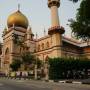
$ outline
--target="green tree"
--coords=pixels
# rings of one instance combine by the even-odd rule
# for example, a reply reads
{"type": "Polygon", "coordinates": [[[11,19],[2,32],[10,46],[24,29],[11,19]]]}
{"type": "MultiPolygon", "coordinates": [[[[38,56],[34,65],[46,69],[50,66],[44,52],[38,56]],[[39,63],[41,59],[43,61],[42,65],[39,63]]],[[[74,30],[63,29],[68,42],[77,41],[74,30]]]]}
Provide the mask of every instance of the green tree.
{"type": "Polygon", "coordinates": [[[13,70],[11,71],[18,71],[19,67],[20,69],[21,64],[21,60],[15,59],[17,60],[12,60],[14,61],[10,64],[10,68],[13,70]]]}
{"type": "Polygon", "coordinates": [[[35,63],[37,66],[37,68],[41,68],[42,66],[42,59],[41,61],[38,57],[35,62],[35,63]]]}
{"type": "Polygon", "coordinates": [[[12,35],[14,44],[17,44],[19,46],[23,46],[23,40],[21,40],[18,34],[14,34],[12,35]]]}
{"type": "Polygon", "coordinates": [[[36,61],[36,58],[32,53],[28,52],[24,52],[21,56],[23,65],[25,66],[25,70],[26,69],[29,67],[31,67],[31,69],[34,65],[36,61]]]}
{"type": "Polygon", "coordinates": [[[29,52],[25,52],[21,55],[22,61],[24,64],[30,64],[35,63],[36,59],[34,55],[29,52]]]}
{"type": "Polygon", "coordinates": [[[69,78],[67,79],[72,79],[75,78],[73,79],[77,78],[75,79],[83,78],[87,78],[88,76],[88,71],[90,68],[90,60],[85,58],[84,59],[80,59],[68,58],[50,58],[49,61],[49,66],[50,64],[49,71],[49,75],[50,79],[55,79],[53,80],[60,79],[64,79],[62,78],[66,79],[69,78]]]}
{"type": "Polygon", "coordinates": [[[36,56],[29,52],[25,52],[21,55],[22,61],[22,63],[25,67],[25,69],[29,68],[33,69],[36,64],[38,69],[39,68],[42,66],[42,61],[38,58],[36,58],[36,56]]]}
{"type": "Polygon", "coordinates": [[[81,39],[85,41],[88,41],[90,38],[90,0],[82,0],[81,5],[80,3],[80,8],[79,8],[76,16],[76,20],[71,20],[70,26],[72,30],[73,35],[79,39],[81,39]]]}

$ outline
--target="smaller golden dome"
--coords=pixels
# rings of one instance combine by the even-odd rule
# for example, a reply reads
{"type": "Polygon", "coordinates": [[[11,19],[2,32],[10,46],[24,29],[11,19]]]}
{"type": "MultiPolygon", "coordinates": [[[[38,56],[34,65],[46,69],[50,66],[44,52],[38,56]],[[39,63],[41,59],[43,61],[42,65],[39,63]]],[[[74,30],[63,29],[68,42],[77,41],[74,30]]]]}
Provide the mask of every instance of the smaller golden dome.
{"type": "Polygon", "coordinates": [[[28,26],[28,20],[24,14],[22,14],[19,10],[9,16],[7,20],[7,23],[8,27],[12,27],[14,25],[20,27],[27,28],[28,26]]]}

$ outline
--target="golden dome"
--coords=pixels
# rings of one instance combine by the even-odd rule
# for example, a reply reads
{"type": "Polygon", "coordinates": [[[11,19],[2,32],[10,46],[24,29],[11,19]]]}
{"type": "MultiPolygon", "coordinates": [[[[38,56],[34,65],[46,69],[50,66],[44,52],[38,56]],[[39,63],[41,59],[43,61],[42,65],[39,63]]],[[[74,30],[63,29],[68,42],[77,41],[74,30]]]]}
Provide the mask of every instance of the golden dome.
{"type": "Polygon", "coordinates": [[[7,23],[8,27],[12,27],[13,25],[16,26],[26,28],[28,27],[28,20],[24,14],[22,14],[19,10],[9,16],[7,20],[7,23]]]}

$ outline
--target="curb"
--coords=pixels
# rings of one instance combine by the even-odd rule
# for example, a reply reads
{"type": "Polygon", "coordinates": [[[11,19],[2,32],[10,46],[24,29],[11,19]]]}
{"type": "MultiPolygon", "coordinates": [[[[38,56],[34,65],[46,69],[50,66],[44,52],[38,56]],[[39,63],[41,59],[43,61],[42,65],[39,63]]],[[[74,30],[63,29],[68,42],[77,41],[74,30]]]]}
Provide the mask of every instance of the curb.
{"type": "Polygon", "coordinates": [[[54,82],[54,80],[49,80],[49,82],[54,82]]]}
{"type": "Polygon", "coordinates": [[[49,80],[49,82],[53,82],[62,83],[66,83],[77,84],[84,84],[84,83],[76,81],[61,81],[49,80]]]}
{"type": "Polygon", "coordinates": [[[66,81],[59,81],[59,83],[66,83],[66,81]]]}
{"type": "MultiPolygon", "coordinates": [[[[85,84],[90,85],[90,82],[82,82],[78,81],[66,80],[60,80],[62,81],[56,80],[41,80],[44,82],[57,83],[63,83],[76,84],[85,84]]],[[[30,79],[20,78],[16,78],[4,77],[0,77],[1,78],[5,79],[18,80],[32,80],[34,79],[30,79]]],[[[37,81],[38,81],[38,80],[37,79],[37,81]]]]}
{"type": "Polygon", "coordinates": [[[74,81],[71,83],[76,84],[84,84],[82,82],[78,82],[74,81]]]}

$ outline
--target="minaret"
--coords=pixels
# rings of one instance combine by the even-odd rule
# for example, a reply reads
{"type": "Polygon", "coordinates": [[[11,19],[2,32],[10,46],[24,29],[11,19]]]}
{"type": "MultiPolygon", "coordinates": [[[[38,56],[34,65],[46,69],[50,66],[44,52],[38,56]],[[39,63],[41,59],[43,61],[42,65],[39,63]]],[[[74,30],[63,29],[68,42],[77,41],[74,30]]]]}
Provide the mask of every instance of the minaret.
{"type": "Polygon", "coordinates": [[[60,0],[48,0],[48,6],[51,10],[51,28],[49,28],[48,34],[53,34],[55,31],[55,33],[58,32],[61,34],[65,33],[64,32],[64,28],[60,26],[59,16],[58,13],[58,9],[60,6],[60,0]]]}
{"type": "Polygon", "coordinates": [[[52,53],[57,57],[61,57],[61,53],[62,41],[62,35],[65,31],[63,27],[61,26],[60,25],[59,17],[58,13],[58,9],[60,6],[60,0],[48,0],[48,7],[50,8],[51,12],[51,26],[48,30],[48,34],[51,35],[52,40],[51,38],[52,41],[53,39],[52,44],[52,48],[53,46],[55,50],[56,49],[57,50],[53,52],[55,53],[52,53]]]}
{"type": "Polygon", "coordinates": [[[27,30],[27,40],[33,40],[34,34],[33,35],[32,31],[30,26],[27,30]]]}

